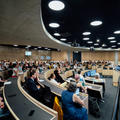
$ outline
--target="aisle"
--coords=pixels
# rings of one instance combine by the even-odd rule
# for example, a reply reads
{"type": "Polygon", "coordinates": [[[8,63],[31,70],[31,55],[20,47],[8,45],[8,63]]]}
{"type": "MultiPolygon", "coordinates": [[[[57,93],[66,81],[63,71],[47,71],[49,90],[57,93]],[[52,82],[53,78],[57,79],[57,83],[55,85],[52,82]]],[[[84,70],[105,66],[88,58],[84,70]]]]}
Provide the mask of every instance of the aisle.
{"type": "Polygon", "coordinates": [[[106,80],[106,90],[104,100],[105,102],[100,104],[101,113],[101,117],[100,118],[96,118],[90,114],[88,116],[88,120],[111,120],[113,108],[116,94],[117,90],[117,88],[112,86],[112,78],[105,78],[106,80]]]}

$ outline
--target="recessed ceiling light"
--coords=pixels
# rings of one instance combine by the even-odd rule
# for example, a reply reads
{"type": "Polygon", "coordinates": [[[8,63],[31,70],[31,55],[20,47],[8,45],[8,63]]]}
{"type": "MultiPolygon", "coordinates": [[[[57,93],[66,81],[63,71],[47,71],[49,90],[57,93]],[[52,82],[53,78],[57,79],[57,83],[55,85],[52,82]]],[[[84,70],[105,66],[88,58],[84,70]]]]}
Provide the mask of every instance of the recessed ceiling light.
{"type": "Polygon", "coordinates": [[[36,50],[38,48],[33,48],[36,50]]]}
{"type": "Polygon", "coordinates": [[[62,2],[58,0],[56,0],[49,2],[49,5],[48,3],[49,8],[53,9],[51,10],[59,11],[65,8],[65,4],[62,2]]]}
{"type": "Polygon", "coordinates": [[[95,41],[100,42],[100,39],[98,39],[95,41]]]}
{"type": "Polygon", "coordinates": [[[19,45],[12,45],[16,47],[19,45]]]}
{"type": "Polygon", "coordinates": [[[87,40],[86,41],[90,39],[91,38],[83,38],[83,40],[87,40]]]}
{"type": "Polygon", "coordinates": [[[90,35],[92,33],[90,32],[84,32],[83,35],[90,35]]]}
{"type": "Polygon", "coordinates": [[[58,28],[60,25],[57,23],[50,23],[49,26],[54,28],[58,28]]]}
{"type": "Polygon", "coordinates": [[[31,45],[26,46],[29,47],[31,47],[31,45]]]}
{"type": "Polygon", "coordinates": [[[106,44],[102,44],[102,47],[106,47],[107,45],[106,44]]]}
{"type": "Polygon", "coordinates": [[[91,41],[86,42],[90,44],[94,42],[91,41]]]}
{"type": "Polygon", "coordinates": [[[98,26],[102,24],[102,21],[94,21],[89,24],[93,26],[98,26]]]}
{"type": "Polygon", "coordinates": [[[114,46],[110,46],[112,47],[116,47],[115,44],[114,46]]]}
{"type": "Polygon", "coordinates": [[[60,34],[58,33],[54,33],[55,36],[60,36],[60,34]]]}
{"type": "Polygon", "coordinates": [[[120,45],[120,43],[118,43],[116,44],[120,45]]]}
{"type": "Polygon", "coordinates": [[[115,37],[108,37],[109,40],[111,40],[115,39],[115,37]]]}
{"type": "Polygon", "coordinates": [[[97,46],[100,44],[96,43],[93,45],[97,46]]]}
{"type": "Polygon", "coordinates": [[[111,41],[109,42],[111,43],[115,43],[117,41],[113,40],[111,41]]]}
{"type": "Polygon", "coordinates": [[[59,40],[63,41],[66,41],[66,38],[62,38],[59,40]]]}
{"type": "Polygon", "coordinates": [[[120,30],[116,30],[118,31],[114,31],[114,34],[120,34],[120,30]]]}

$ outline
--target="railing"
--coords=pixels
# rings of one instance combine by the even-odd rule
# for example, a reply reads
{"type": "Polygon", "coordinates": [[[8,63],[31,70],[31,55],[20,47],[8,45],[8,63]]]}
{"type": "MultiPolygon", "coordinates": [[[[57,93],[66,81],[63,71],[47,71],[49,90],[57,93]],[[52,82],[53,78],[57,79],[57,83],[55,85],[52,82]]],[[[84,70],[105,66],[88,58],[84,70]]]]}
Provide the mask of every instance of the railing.
{"type": "Polygon", "coordinates": [[[117,91],[116,97],[114,105],[114,107],[112,115],[112,119],[110,120],[119,120],[120,118],[119,111],[120,107],[119,109],[120,99],[120,78],[119,76],[119,81],[117,91]]]}

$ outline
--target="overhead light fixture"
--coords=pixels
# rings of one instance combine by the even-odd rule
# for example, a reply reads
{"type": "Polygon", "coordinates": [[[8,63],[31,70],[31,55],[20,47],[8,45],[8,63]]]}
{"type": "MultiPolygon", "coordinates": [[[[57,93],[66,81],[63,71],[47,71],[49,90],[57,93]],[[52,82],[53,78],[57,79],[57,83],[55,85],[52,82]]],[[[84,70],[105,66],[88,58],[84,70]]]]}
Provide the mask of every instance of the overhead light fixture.
{"type": "Polygon", "coordinates": [[[120,34],[120,30],[116,30],[118,31],[114,31],[114,34],[120,34]]]}
{"type": "Polygon", "coordinates": [[[60,36],[60,34],[58,33],[54,33],[54,36],[60,36]]]}
{"type": "Polygon", "coordinates": [[[57,23],[50,23],[49,26],[53,28],[58,28],[60,25],[57,23]]]}
{"type": "Polygon", "coordinates": [[[115,44],[114,46],[110,46],[112,47],[116,47],[115,44]]]}
{"type": "Polygon", "coordinates": [[[47,49],[49,48],[44,48],[47,49]]]}
{"type": "Polygon", "coordinates": [[[49,3],[48,5],[50,9],[57,11],[63,10],[65,8],[65,4],[62,2],[58,0],[54,0],[50,2],[49,3]]]}
{"type": "Polygon", "coordinates": [[[63,41],[66,41],[66,38],[62,38],[59,40],[63,41]]]}
{"type": "Polygon", "coordinates": [[[117,41],[113,40],[111,41],[109,42],[111,43],[115,43],[117,41]]]}
{"type": "Polygon", "coordinates": [[[30,45],[27,46],[28,48],[32,46],[30,45]]]}
{"type": "Polygon", "coordinates": [[[118,43],[116,44],[120,45],[120,43],[118,43]]]}
{"type": "Polygon", "coordinates": [[[90,44],[94,42],[91,41],[86,42],[90,44]]]}
{"type": "Polygon", "coordinates": [[[114,37],[108,37],[108,40],[112,40],[116,38],[114,37]]]}
{"type": "Polygon", "coordinates": [[[37,50],[37,48],[35,48],[33,49],[37,50]]]}
{"type": "Polygon", "coordinates": [[[96,43],[95,42],[94,46],[98,46],[100,44],[96,43]]]}
{"type": "Polygon", "coordinates": [[[42,47],[37,47],[40,48],[42,47]]]}
{"type": "Polygon", "coordinates": [[[83,35],[90,35],[92,33],[90,32],[84,32],[83,35]]]}
{"type": "Polygon", "coordinates": [[[90,25],[94,26],[98,26],[102,24],[102,21],[98,21],[100,20],[96,21],[98,20],[91,22],[90,25]]]}
{"type": "Polygon", "coordinates": [[[16,47],[19,45],[12,45],[16,47]]]}
{"type": "Polygon", "coordinates": [[[91,38],[83,38],[83,40],[87,40],[86,41],[90,39],[91,38]]]}
{"type": "Polygon", "coordinates": [[[98,39],[95,41],[100,42],[100,39],[98,39]]]}
{"type": "Polygon", "coordinates": [[[107,45],[106,44],[102,44],[102,47],[106,47],[107,45]]]}

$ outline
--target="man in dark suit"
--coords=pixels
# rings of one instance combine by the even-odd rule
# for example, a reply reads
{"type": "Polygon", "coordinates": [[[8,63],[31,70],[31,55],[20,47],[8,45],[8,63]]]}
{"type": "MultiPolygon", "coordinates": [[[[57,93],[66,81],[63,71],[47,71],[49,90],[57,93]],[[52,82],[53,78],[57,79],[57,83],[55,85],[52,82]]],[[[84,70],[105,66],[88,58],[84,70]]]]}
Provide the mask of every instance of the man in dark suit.
{"type": "Polygon", "coordinates": [[[30,72],[30,78],[28,78],[27,83],[27,87],[30,94],[32,96],[38,100],[41,100],[43,93],[43,89],[39,84],[38,86],[35,82],[36,76],[36,70],[35,72],[34,70],[30,72]]]}

